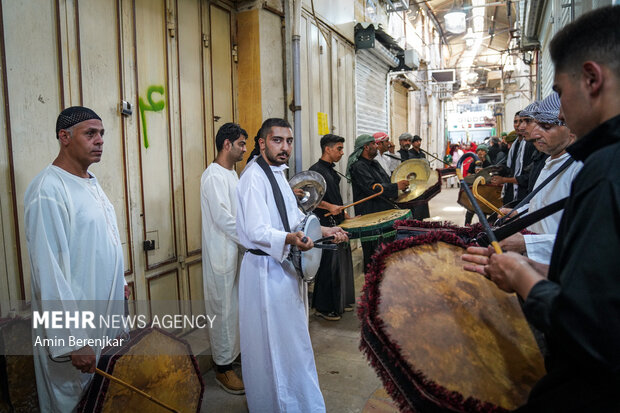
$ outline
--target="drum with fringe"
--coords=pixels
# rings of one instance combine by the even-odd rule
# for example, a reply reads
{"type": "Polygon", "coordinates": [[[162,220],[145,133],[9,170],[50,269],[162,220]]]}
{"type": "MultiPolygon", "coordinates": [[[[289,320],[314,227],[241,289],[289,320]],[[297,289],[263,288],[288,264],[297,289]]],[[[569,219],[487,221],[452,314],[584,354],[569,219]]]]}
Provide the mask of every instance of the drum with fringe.
{"type": "Polygon", "coordinates": [[[363,242],[372,241],[394,237],[397,231],[393,228],[395,222],[399,220],[403,220],[411,217],[411,211],[404,209],[392,209],[373,213],[367,214],[344,220],[339,226],[350,234],[351,239],[359,238],[363,242]]]}
{"type": "Polygon", "coordinates": [[[362,323],[362,336],[361,347],[383,381],[386,389],[403,411],[438,412],[506,412],[524,404],[532,387],[544,374],[543,358],[514,294],[506,294],[482,276],[462,270],[461,257],[467,245],[455,232],[436,231],[393,242],[377,252],[367,274],[358,313],[362,323]]]}

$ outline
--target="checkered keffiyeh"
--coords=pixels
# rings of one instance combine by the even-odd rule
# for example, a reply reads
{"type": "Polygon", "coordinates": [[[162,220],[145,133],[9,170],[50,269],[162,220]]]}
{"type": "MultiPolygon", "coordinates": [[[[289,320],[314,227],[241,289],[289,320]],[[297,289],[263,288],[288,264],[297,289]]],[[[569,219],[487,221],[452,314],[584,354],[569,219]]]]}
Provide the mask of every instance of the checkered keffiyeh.
{"type": "Polygon", "coordinates": [[[549,124],[563,125],[564,123],[559,119],[560,105],[560,99],[558,93],[554,92],[540,102],[537,111],[534,115],[534,118],[537,122],[549,124]]]}
{"type": "Polygon", "coordinates": [[[58,132],[63,129],[67,129],[79,123],[88,120],[93,119],[102,120],[92,109],[80,106],[74,106],[65,109],[60,113],[57,119],[56,126],[56,134],[58,138],[58,132]]]}
{"type": "Polygon", "coordinates": [[[522,117],[526,117],[533,118],[538,109],[538,107],[540,103],[540,101],[535,101],[529,105],[524,109],[520,111],[519,116],[522,117]]]}

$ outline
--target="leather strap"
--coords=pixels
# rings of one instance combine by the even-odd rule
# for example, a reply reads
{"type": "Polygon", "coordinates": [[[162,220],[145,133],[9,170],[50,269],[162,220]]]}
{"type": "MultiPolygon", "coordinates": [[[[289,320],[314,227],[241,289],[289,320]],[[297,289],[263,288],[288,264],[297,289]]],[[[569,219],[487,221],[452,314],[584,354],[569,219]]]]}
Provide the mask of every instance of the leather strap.
{"type": "Polygon", "coordinates": [[[259,249],[248,249],[247,252],[248,252],[255,255],[262,256],[268,256],[269,254],[259,249]]]}
{"type": "Polygon", "coordinates": [[[566,197],[562,199],[544,207],[532,213],[528,214],[517,220],[514,220],[502,227],[495,229],[494,232],[498,240],[502,240],[506,238],[551,215],[563,209],[569,197],[566,197]]]}
{"type": "Polygon", "coordinates": [[[289,233],[291,232],[288,218],[284,201],[282,193],[273,173],[270,167],[262,156],[259,156],[255,162],[262,168],[268,179],[272,187],[272,190],[275,202],[284,227],[285,231],[289,233]]]}
{"type": "MultiPolygon", "coordinates": [[[[514,211],[524,205],[527,205],[532,198],[544,187],[548,184],[561,173],[566,169],[575,161],[573,158],[569,158],[555,171],[544,181],[538,186],[512,209],[507,215],[508,217],[514,211]]],[[[508,220],[506,223],[511,222],[521,214],[518,215],[508,220]]],[[[500,219],[499,222],[501,223],[504,219],[500,219]]]]}

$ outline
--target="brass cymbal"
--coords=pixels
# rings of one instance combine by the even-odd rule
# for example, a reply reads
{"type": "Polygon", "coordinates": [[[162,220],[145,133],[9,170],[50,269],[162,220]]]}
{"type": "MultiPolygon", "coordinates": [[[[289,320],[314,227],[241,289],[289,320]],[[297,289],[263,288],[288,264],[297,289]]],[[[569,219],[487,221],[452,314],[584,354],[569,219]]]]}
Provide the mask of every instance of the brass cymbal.
{"type": "Polygon", "coordinates": [[[398,191],[399,194],[396,203],[403,203],[413,200],[417,198],[438,181],[438,174],[433,172],[428,161],[424,159],[411,159],[401,163],[394,171],[391,178],[391,182],[395,183],[401,180],[408,180],[410,185],[407,191],[398,191]]]}
{"type": "Polygon", "coordinates": [[[304,192],[304,196],[299,201],[300,204],[305,213],[308,213],[315,209],[317,205],[321,202],[326,191],[326,182],[322,175],[314,171],[303,171],[293,176],[289,181],[289,184],[293,190],[298,189],[302,189],[304,192]]]}

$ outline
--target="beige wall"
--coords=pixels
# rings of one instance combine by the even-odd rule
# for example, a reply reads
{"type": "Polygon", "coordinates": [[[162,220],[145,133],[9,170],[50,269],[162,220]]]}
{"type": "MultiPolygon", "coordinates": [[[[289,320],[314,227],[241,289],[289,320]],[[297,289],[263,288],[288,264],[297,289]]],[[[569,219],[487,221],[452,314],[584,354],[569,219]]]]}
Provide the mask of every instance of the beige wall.
{"type": "Polygon", "coordinates": [[[203,0],[78,0],[57,1],[19,2],[5,0],[1,2],[4,29],[0,40],[5,51],[6,65],[0,73],[5,94],[1,94],[0,115],[0,261],[0,300],[30,299],[28,255],[24,235],[23,198],[27,185],[58,153],[58,145],[54,137],[55,121],[60,109],[73,105],[91,106],[102,117],[106,131],[103,161],[91,167],[115,208],[125,256],[125,277],[133,291],[133,297],[141,299],[202,299],[199,185],[200,175],[214,156],[214,132],[222,123],[236,119],[236,67],[232,49],[236,42],[234,14],[227,3],[203,0]],[[133,114],[125,117],[118,112],[121,99],[133,105],[133,114]],[[156,240],[156,250],[143,251],[143,240],[156,240]]]}

